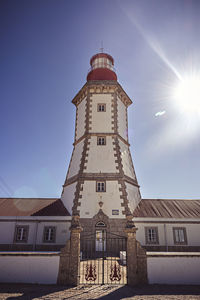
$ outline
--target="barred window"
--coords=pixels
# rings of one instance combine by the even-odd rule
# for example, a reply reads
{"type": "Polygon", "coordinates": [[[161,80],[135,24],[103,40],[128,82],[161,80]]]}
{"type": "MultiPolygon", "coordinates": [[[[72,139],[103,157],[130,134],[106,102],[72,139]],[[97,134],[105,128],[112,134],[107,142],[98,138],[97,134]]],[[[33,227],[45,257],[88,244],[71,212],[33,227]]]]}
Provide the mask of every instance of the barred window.
{"type": "Polygon", "coordinates": [[[106,104],[104,103],[101,103],[97,104],[97,111],[100,112],[105,112],[106,110],[106,104]]]}
{"type": "Polygon", "coordinates": [[[14,241],[17,243],[26,243],[28,240],[28,232],[29,226],[18,226],[18,224],[15,228],[15,234],[14,241]]]}
{"type": "Polygon", "coordinates": [[[56,236],[56,227],[52,226],[46,226],[44,227],[43,242],[50,243],[51,243],[55,242],[56,236]]]}
{"type": "Polygon", "coordinates": [[[97,145],[106,145],[106,137],[99,136],[98,138],[97,136],[97,145]]]}
{"type": "Polygon", "coordinates": [[[158,231],[157,227],[145,227],[146,245],[147,244],[157,244],[159,243],[158,236],[158,231]]]}
{"type": "Polygon", "coordinates": [[[175,227],[177,228],[173,228],[174,244],[178,244],[182,245],[184,244],[186,245],[187,243],[186,228],[182,227],[175,227]]]}
{"type": "Polygon", "coordinates": [[[105,192],[106,190],[106,182],[104,181],[97,181],[96,184],[96,191],[99,192],[105,192]]]}

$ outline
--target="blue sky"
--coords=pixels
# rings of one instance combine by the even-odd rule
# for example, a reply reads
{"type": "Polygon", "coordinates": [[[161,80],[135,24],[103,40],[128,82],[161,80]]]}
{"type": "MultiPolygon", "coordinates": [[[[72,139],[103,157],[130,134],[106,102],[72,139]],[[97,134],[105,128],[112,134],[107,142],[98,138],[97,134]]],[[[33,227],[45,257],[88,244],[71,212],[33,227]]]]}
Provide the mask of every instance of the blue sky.
{"type": "Polygon", "coordinates": [[[200,72],[200,2],[189,0],[163,0],[117,1],[77,0],[73,1],[61,0],[1,0],[0,5],[0,83],[0,197],[60,197],[73,147],[75,116],[75,106],[70,102],[85,82],[91,56],[98,52],[102,41],[106,52],[114,57],[119,82],[128,94],[134,103],[129,109],[129,140],[137,177],[143,198],[200,198],[199,180],[200,166],[200,115],[195,112],[199,109],[188,110],[187,103],[193,105],[190,98],[184,105],[176,104],[173,98],[173,88],[182,76],[200,72]]]}

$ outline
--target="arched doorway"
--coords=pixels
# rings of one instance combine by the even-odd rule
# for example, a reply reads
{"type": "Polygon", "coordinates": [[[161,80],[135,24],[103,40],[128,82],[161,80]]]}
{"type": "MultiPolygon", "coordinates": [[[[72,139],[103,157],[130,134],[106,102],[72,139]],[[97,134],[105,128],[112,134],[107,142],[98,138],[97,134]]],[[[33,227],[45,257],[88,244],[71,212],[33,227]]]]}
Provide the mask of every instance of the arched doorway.
{"type": "Polygon", "coordinates": [[[102,221],[100,221],[96,223],[95,228],[95,238],[96,236],[95,245],[95,250],[100,252],[101,251],[106,251],[106,224],[102,221]]]}

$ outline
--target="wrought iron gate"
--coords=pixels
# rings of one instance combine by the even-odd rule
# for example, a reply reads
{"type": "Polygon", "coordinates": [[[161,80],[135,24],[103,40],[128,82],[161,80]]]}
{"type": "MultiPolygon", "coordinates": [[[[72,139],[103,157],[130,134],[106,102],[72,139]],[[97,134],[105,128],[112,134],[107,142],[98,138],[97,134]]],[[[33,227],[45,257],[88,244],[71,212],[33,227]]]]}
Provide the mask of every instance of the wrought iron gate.
{"type": "Polygon", "coordinates": [[[120,236],[110,233],[109,233],[104,230],[97,230],[95,234],[93,234],[81,237],[80,268],[80,284],[127,284],[126,252],[126,237],[120,236]]]}

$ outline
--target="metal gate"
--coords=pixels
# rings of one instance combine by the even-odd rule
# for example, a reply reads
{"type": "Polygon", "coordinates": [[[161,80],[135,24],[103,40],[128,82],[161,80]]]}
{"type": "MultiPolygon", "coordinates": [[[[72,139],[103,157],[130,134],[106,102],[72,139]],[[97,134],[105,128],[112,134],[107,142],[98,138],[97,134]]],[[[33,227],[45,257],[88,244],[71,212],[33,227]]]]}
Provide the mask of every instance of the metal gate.
{"type": "Polygon", "coordinates": [[[95,234],[87,235],[81,237],[80,250],[80,284],[127,284],[127,278],[126,255],[126,247],[127,241],[126,237],[120,236],[110,233],[105,230],[97,230],[95,234]]]}

